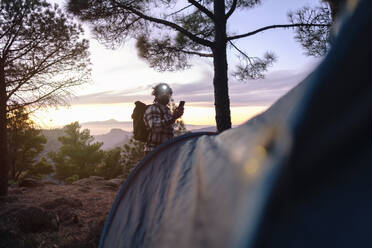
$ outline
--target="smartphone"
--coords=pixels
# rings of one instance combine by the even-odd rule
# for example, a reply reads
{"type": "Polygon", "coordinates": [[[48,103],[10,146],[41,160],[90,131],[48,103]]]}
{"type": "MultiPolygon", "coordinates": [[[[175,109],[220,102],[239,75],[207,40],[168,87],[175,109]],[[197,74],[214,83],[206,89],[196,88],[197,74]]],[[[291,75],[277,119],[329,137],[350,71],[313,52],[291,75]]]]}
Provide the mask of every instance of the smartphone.
{"type": "Polygon", "coordinates": [[[179,105],[177,106],[179,107],[183,107],[185,103],[185,101],[180,101],[179,105]]]}

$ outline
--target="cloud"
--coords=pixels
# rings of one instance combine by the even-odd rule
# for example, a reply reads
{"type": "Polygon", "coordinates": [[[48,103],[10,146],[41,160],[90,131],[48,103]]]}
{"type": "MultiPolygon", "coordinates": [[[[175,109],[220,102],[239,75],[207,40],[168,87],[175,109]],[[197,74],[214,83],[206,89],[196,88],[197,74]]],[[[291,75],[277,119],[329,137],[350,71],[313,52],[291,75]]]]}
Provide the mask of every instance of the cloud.
{"type": "MultiPolygon", "coordinates": [[[[249,80],[245,82],[239,81],[230,76],[229,83],[229,89],[230,103],[232,107],[237,106],[266,106],[270,105],[279,98],[304,79],[309,72],[299,72],[281,70],[274,72],[268,74],[265,79],[255,80],[249,80]]],[[[174,98],[177,100],[185,100],[191,106],[214,107],[214,101],[213,76],[211,70],[204,70],[203,75],[200,80],[186,84],[171,84],[174,92],[174,98]]],[[[73,104],[108,104],[132,102],[139,100],[146,102],[152,102],[151,89],[154,83],[144,86],[118,91],[107,91],[91,94],[78,96],[73,99],[73,104]]]]}

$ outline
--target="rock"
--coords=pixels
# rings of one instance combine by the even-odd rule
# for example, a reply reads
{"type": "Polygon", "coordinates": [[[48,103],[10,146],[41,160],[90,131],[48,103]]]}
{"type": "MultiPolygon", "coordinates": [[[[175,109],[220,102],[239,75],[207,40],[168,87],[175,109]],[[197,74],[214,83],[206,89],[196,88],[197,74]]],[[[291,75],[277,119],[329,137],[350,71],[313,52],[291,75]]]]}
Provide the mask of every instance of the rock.
{"type": "Polygon", "coordinates": [[[96,181],[100,181],[104,180],[104,178],[99,176],[91,176],[88,178],[96,181]]]}
{"type": "Polygon", "coordinates": [[[19,186],[22,187],[32,187],[43,186],[43,183],[37,180],[31,178],[28,178],[24,179],[19,182],[19,186]]]}
{"type": "Polygon", "coordinates": [[[122,174],[118,176],[117,175],[116,179],[120,179],[123,180],[127,178],[124,174],[122,174]]]}
{"type": "Polygon", "coordinates": [[[30,206],[32,207],[27,207],[19,209],[15,215],[15,220],[19,229],[25,233],[37,233],[45,231],[58,231],[59,227],[58,218],[53,212],[37,207],[30,206]]]}
{"type": "Polygon", "coordinates": [[[85,179],[81,179],[74,182],[72,182],[72,185],[86,186],[92,184],[93,182],[92,180],[88,178],[83,178],[85,179]]]}
{"type": "MultiPolygon", "coordinates": [[[[90,178],[86,178],[78,180],[72,183],[72,185],[86,186],[93,185],[103,185],[101,184],[105,181],[104,180],[88,177],[90,178]]],[[[100,178],[99,176],[98,178],[100,178]]]]}
{"type": "Polygon", "coordinates": [[[84,192],[82,193],[86,193],[90,191],[91,189],[89,187],[83,186],[80,188],[79,187],[79,191],[84,192]]]}
{"type": "Polygon", "coordinates": [[[117,189],[117,187],[115,187],[106,185],[101,188],[104,190],[116,191],[117,189]]]}
{"type": "Polygon", "coordinates": [[[121,185],[123,181],[122,179],[113,179],[106,181],[104,185],[106,186],[110,186],[115,188],[119,188],[121,185]]]}
{"type": "Polygon", "coordinates": [[[95,176],[91,176],[88,178],[84,178],[76,181],[71,184],[74,185],[85,186],[92,185],[102,185],[105,181],[103,177],[95,176]]]}
{"type": "Polygon", "coordinates": [[[66,206],[61,206],[55,211],[58,216],[61,223],[66,224],[79,224],[80,222],[78,215],[75,213],[73,209],[66,206]]]}
{"type": "Polygon", "coordinates": [[[60,197],[62,198],[58,198],[51,201],[45,202],[42,204],[40,206],[46,209],[56,209],[62,206],[66,206],[74,208],[79,208],[83,206],[82,201],[78,199],[74,198],[66,197],[60,197]]]}
{"type": "Polygon", "coordinates": [[[46,181],[43,181],[43,184],[46,185],[60,185],[58,183],[50,180],[46,181]]]}

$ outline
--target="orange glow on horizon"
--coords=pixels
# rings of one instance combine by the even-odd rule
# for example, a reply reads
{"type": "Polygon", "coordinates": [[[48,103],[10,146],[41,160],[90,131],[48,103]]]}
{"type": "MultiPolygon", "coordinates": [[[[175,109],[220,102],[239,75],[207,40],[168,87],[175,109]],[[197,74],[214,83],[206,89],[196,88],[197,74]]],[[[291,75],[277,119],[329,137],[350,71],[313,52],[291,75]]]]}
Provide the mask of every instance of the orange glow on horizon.
{"type": "MultiPolygon", "coordinates": [[[[56,128],[61,127],[75,121],[80,123],[96,121],[105,121],[110,119],[114,119],[118,121],[132,121],[131,116],[134,107],[133,103],[122,103],[118,104],[110,104],[88,105],[73,105],[70,107],[62,107],[55,109],[40,110],[35,113],[32,118],[41,128],[56,128]]],[[[215,125],[215,111],[213,107],[185,106],[184,114],[182,118],[185,124],[200,125],[215,125]]],[[[238,125],[243,123],[251,118],[267,109],[267,106],[245,106],[243,107],[231,107],[231,117],[233,125],[238,125]]]]}

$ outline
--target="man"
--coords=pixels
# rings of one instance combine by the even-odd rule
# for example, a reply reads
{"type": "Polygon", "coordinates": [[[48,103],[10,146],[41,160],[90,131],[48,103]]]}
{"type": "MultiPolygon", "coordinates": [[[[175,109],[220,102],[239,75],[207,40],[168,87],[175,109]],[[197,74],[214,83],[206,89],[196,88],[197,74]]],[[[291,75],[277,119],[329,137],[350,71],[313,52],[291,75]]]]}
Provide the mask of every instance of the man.
{"type": "Polygon", "coordinates": [[[173,93],[173,92],[169,85],[164,83],[161,83],[156,85],[153,89],[152,95],[155,97],[154,104],[150,105],[146,110],[144,116],[144,121],[146,126],[149,130],[149,134],[145,148],[145,154],[146,154],[153,150],[157,146],[166,141],[174,136],[174,125],[175,121],[183,115],[184,110],[183,106],[176,108],[172,115],[170,110],[167,106],[173,93]]]}

